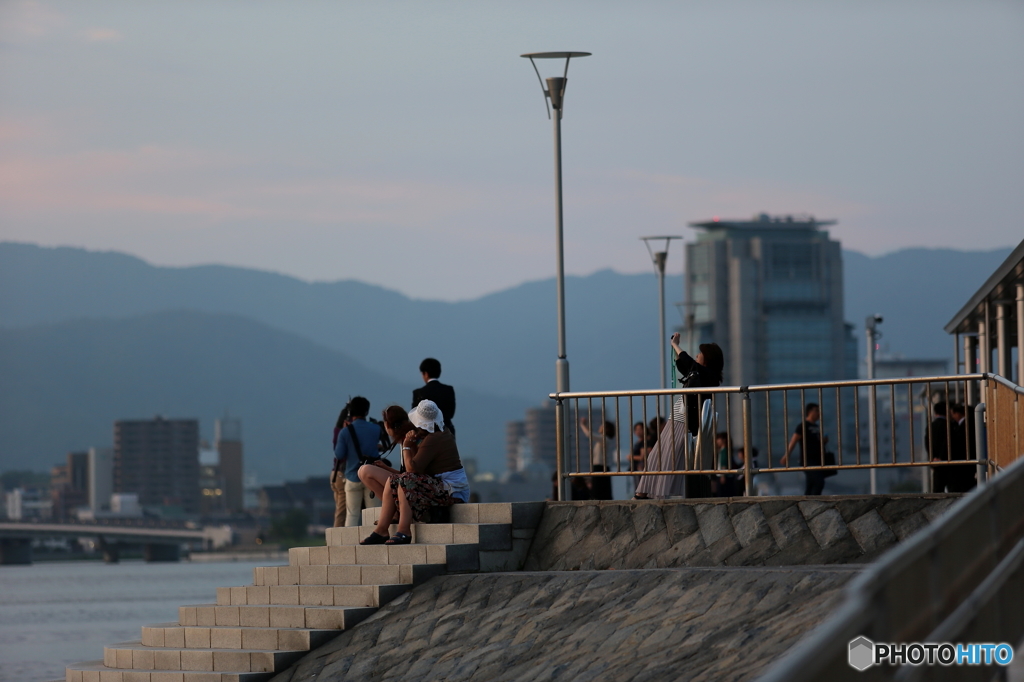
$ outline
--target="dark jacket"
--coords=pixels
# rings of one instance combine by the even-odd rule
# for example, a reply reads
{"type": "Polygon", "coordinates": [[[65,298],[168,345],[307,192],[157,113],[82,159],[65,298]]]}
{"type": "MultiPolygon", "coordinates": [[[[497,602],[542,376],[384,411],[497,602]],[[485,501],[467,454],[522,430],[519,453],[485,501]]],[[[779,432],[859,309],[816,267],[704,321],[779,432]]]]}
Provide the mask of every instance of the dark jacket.
{"type": "MultiPolygon", "coordinates": [[[[718,387],[722,382],[708,368],[698,363],[684,351],[677,356],[676,367],[682,377],[682,386],[686,388],[711,387],[718,387]]],[[[699,429],[700,407],[706,399],[711,399],[713,394],[690,394],[686,396],[687,412],[686,416],[687,428],[691,434],[696,435],[699,429]]]]}
{"type": "Polygon", "coordinates": [[[452,422],[456,409],[456,401],[454,387],[442,383],[438,380],[431,380],[422,387],[414,389],[412,396],[412,408],[416,407],[421,400],[429,400],[435,403],[441,411],[445,421],[445,430],[455,434],[455,428],[452,422]]]}
{"type": "Polygon", "coordinates": [[[925,435],[925,444],[931,459],[946,460],[953,454],[949,448],[951,444],[947,436],[955,434],[954,426],[949,423],[945,417],[935,416],[930,423],[928,431],[925,435]]]}

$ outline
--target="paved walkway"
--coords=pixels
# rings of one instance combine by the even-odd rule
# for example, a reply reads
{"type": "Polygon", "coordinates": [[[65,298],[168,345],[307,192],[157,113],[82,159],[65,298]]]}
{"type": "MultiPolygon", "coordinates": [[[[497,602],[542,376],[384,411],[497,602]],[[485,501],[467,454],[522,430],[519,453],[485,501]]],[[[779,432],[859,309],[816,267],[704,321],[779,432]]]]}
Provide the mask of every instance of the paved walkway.
{"type": "Polygon", "coordinates": [[[363,623],[305,657],[301,663],[273,678],[274,682],[339,682],[347,680],[445,679],[450,682],[477,680],[617,680],[635,682],[670,679],[751,680],[805,633],[823,620],[834,606],[840,588],[857,572],[854,566],[772,568],[703,568],[450,575],[439,577],[393,601],[363,623]]]}

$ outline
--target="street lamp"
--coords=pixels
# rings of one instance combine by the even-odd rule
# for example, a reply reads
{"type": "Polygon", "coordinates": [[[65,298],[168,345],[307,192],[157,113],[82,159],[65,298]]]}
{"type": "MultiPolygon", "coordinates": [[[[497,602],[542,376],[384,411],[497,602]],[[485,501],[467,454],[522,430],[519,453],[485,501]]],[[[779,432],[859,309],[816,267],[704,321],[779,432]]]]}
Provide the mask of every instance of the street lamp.
{"type": "Polygon", "coordinates": [[[680,236],[650,236],[641,238],[648,250],[655,268],[659,283],[659,334],[660,340],[659,349],[660,357],[661,389],[667,389],[667,357],[665,311],[665,270],[668,253],[671,240],[683,238],[680,236]],[[650,242],[657,242],[664,240],[663,250],[656,250],[657,244],[653,249],[650,242]]]}
{"type": "MultiPolygon", "coordinates": [[[[521,57],[529,59],[538,77],[547,106],[554,110],[554,116],[548,111],[549,118],[553,118],[554,142],[554,152],[556,227],[557,299],[558,339],[558,356],[556,362],[556,392],[561,393],[569,391],[569,367],[566,353],[563,233],[561,146],[561,121],[569,63],[572,58],[590,56],[590,52],[539,52],[522,54],[521,57]],[[536,59],[565,59],[565,64],[562,76],[551,77],[542,79],[536,64],[536,59]]],[[[559,500],[567,499],[563,474],[563,457],[566,431],[561,401],[556,403],[556,420],[560,431],[557,470],[559,500]]]]}
{"type": "MultiPolygon", "coordinates": [[[[882,335],[877,326],[883,322],[882,316],[876,314],[867,316],[865,321],[866,343],[867,341],[866,367],[867,379],[871,380],[875,379],[875,353],[878,340],[882,335]]],[[[875,385],[870,385],[868,390],[869,398],[869,445],[870,460],[873,465],[878,464],[878,448],[876,403],[877,398],[875,385]]],[[[870,479],[870,492],[873,495],[878,493],[877,469],[873,467],[869,471],[870,479]]]]}
{"type": "Polygon", "coordinates": [[[557,305],[558,327],[558,358],[556,362],[556,392],[569,392],[569,369],[566,352],[563,237],[562,180],[561,157],[561,122],[568,67],[571,58],[590,56],[589,52],[539,52],[523,54],[521,57],[530,59],[542,88],[546,107],[549,103],[555,114],[548,117],[553,119],[554,137],[555,200],[556,216],[557,305]],[[562,77],[547,77],[546,82],[541,78],[535,59],[565,59],[565,64],[562,77]]]}

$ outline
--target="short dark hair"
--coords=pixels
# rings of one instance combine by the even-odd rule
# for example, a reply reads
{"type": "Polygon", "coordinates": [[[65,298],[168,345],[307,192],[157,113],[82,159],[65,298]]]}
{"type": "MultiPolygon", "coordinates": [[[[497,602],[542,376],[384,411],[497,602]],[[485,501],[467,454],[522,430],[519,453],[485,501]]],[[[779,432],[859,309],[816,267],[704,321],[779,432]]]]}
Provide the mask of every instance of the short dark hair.
{"type": "Polygon", "coordinates": [[[949,407],[950,412],[961,414],[966,414],[965,408],[963,404],[955,403],[949,407]]]}
{"type": "Polygon", "coordinates": [[[720,385],[723,379],[724,361],[724,355],[717,343],[699,344],[699,349],[704,357],[704,365],[712,374],[717,380],[720,385]]]}
{"type": "Polygon", "coordinates": [[[365,418],[369,412],[370,404],[366,398],[361,396],[356,396],[350,400],[348,407],[350,415],[353,417],[361,417],[365,418]]]}
{"type": "Polygon", "coordinates": [[[947,407],[946,402],[941,401],[934,404],[933,413],[940,416],[946,416],[947,411],[947,407]]]}
{"type": "Polygon", "coordinates": [[[428,378],[435,379],[441,377],[441,364],[437,359],[431,358],[425,358],[420,364],[419,369],[421,373],[427,373],[428,378]]]}
{"type": "Polygon", "coordinates": [[[604,421],[604,436],[609,439],[614,439],[616,435],[616,428],[614,423],[610,421],[604,421]]]}
{"type": "Polygon", "coordinates": [[[812,410],[819,409],[819,404],[811,402],[813,403],[807,403],[805,409],[805,417],[809,416],[812,410]]]}

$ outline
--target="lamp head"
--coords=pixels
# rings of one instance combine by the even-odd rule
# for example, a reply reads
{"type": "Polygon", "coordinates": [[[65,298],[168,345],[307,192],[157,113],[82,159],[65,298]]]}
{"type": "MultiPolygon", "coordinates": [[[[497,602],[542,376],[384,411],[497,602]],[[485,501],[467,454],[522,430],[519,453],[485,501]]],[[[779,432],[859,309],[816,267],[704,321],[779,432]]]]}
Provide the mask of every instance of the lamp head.
{"type": "Polygon", "coordinates": [[[568,51],[566,52],[539,52],[522,54],[521,57],[530,59],[539,80],[545,100],[546,109],[549,101],[552,108],[561,115],[567,78],[569,63],[572,58],[590,56],[590,52],[578,52],[568,51]],[[564,71],[561,77],[547,77],[545,86],[545,81],[540,74],[535,61],[538,59],[565,59],[564,71]]]}

